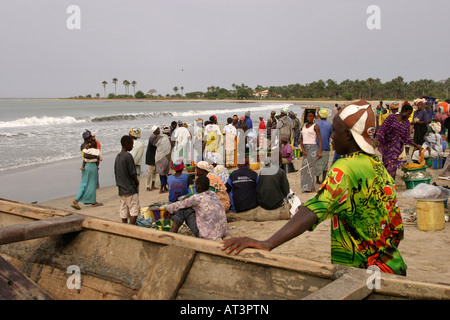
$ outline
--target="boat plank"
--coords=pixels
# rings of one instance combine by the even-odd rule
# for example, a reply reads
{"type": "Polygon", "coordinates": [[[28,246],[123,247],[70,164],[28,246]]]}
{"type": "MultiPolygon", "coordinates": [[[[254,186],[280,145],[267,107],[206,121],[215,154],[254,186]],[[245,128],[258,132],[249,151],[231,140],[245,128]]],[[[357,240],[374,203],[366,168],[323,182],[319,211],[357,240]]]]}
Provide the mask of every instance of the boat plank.
{"type": "Polygon", "coordinates": [[[22,273],[13,266],[0,255],[0,300],[53,300],[50,296],[37,285],[28,278],[22,273]]]}
{"type": "Polygon", "coordinates": [[[372,293],[372,290],[368,288],[367,283],[367,274],[365,270],[361,270],[357,269],[345,274],[324,287],[309,295],[302,300],[361,300],[365,298],[372,293]]]}
{"type": "Polygon", "coordinates": [[[59,235],[83,230],[82,229],[82,222],[84,217],[76,215],[71,215],[52,219],[47,219],[6,226],[0,228],[0,245],[5,244],[56,235],[59,235]]]}
{"type": "Polygon", "coordinates": [[[60,210],[44,207],[39,206],[34,204],[27,204],[4,199],[0,198],[0,212],[4,212],[25,217],[37,220],[47,219],[56,217],[61,216],[66,216],[71,214],[71,213],[60,210]]]}
{"type": "Polygon", "coordinates": [[[143,300],[173,300],[176,296],[188,273],[195,257],[196,252],[194,250],[171,245],[160,248],[156,261],[157,261],[142,284],[142,286],[138,295],[138,299],[143,300]]]}

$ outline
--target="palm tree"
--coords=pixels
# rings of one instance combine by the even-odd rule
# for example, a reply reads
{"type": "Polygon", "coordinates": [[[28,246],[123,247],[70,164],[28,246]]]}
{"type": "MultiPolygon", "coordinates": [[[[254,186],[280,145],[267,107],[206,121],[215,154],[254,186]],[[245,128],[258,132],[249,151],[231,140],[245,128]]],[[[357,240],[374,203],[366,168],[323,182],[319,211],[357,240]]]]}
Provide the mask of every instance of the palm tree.
{"type": "Polygon", "coordinates": [[[131,84],[132,85],[134,90],[134,94],[136,94],[135,89],[135,88],[137,84],[137,82],[136,81],[132,81],[131,84]]]}
{"type": "Polygon", "coordinates": [[[116,94],[116,85],[118,81],[118,79],[117,78],[113,78],[112,82],[114,83],[115,87],[115,96],[116,94]]]}
{"type": "Polygon", "coordinates": [[[178,90],[179,90],[177,86],[176,85],[173,89],[173,90],[175,93],[176,96],[178,90]]]}
{"type": "Polygon", "coordinates": [[[181,93],[182,97],[183,96],[183,92],[184,88],[183,86],[180,87],[181,93]]]}
{"type": "Polygon", "coordinates": [[[128,90],[130,83],[128,80],[124,80],[123,83],[123,84],[125,87],[125,95],[128,95],[128,90]]]}
{"type": "Polygon", "coordinates": [[[103,81],[102,84],[104,88],[104,95],[106,98],[106,85],[109,83],[107,81],[103,81]]]}

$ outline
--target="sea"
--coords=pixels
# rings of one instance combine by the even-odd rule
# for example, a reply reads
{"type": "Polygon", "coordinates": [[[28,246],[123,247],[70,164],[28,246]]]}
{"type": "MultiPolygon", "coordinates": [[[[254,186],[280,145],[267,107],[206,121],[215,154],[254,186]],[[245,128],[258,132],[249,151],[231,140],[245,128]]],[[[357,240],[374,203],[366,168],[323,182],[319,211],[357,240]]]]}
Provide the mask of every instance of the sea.
{"type": "MultiPolygon", "coordinates": [[[[141,140],[147,148],[152,126],[170,125],[171,122],[180,120],[188,124],[191,132],[195,119],[202,118],[204,122],[212,115],[216,116],[220,124],[225,125],[227,118],[236,114],[241,118],[248,110],[254,124],[259,125],[259,115],[266,120],[273,109],[278,113],[286,106],[301,116],[304,104],[290,103],[241,102],[195,101],[118,100],[92,99],[88,100],[76,99],[0,99],[0,198],[26,202],[43,202],[77,194],[81,176],[81,161],[80,146],[83,141],[82,133],[87,129],[95,132],[97,139],[100,143],[104,159],[100,165],[99,182],[101,187],[114,186],[113,162],[116,154],[121,151],[120,140],[122,136],[128,134],[128,128],[141,128],[141,140]]],[[[142,168],[145,175],[147,168],[144,158],[142,168]]]]}

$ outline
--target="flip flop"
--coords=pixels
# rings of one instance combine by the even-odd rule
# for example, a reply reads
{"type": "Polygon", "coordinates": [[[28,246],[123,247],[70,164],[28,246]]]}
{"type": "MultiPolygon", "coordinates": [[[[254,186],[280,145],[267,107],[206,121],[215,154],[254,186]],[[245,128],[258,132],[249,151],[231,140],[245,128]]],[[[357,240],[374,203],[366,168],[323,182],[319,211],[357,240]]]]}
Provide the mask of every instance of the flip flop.
{"type": "Polygon", "coordinates": [[[101,206],[104,204],[100,203],[95,203],[97,204],[93,204],[90,206],[95,207],[101,206]]]}
{"type": "Polygon", "coordinates": [[[81,210],[81,208],[77,205],[71,205],[71,207],[77,210],[81,210]]]}

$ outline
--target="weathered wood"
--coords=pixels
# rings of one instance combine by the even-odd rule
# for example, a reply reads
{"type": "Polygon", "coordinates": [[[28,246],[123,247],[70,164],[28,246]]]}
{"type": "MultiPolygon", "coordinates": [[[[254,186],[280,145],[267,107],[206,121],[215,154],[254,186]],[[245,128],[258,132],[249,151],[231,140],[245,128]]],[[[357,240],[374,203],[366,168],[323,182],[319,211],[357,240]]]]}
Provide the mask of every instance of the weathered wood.
{"type": "MultiPolygon", "coordinates": [[[[60,285],[48,285],[56,280],[54,263],[66,266],[59,257],[54,258],[54,245],[50,239],[57,241],[59,246],[58,256],[71,257],[70,264],[82,264],[87,260],[102,258],[98,271],[96,265],[90,264],[82,270],[89,271],[83,279],[83,289],[79,292],[70,292],[70,298],[85,298],[91,296],[85,293],[84,288],[96,291],[96,296],[105,299],[129,298],[133,300],[140,291],[141,298],[163,299],[184,298],[189,299],[194,297],[189,293],[196,289],[197,282],[194,277],[207,273],[217,266],[217,290],[211,293],[208,289],[195,298],[234,298],[237,292],[227,279],[233,277],[243,293],[248,288],[258,288],[259,292],[277,290],[277,295],[271,295],[266,298],[292,299],[300,299],[311,292],[317,291],[305,298],[310,299],[350,299],[403,297],[409,299],[450,299],[450,286],[409,280],[405,277],[381,274],[381,288],[370,290],[366,285],[368,275],[366,271],[349,267],[344,269],[340,266],[284,256],[260,250],[247,248],[238,255],[229,255],[222,251],[220,241],[212,241],[90,217],[86,217],[81,223],[83,232],[68,242],[53,238],[16,245],[6,245],[0,247],[12,259],[22,259],[20,269],[33,280],[55,297],[66,299],[68,295],[58,295],[54,293],[64,286],[65,276],[64,267],[59,271],[60,285]],[[260,277],[254,282],[240,280],[247,278],[238,270],[248,270],[251,266],[253,272],[261,272],[260,277]],[[132,247],[140,250],[127,250],[110,241],[115,239],[139,243],[132,247]],[[124,260],[129,263],[130,254],[139,266],[134,270],[122,267],[124,260]],[[104,291],[103,286],[110,281],[115,283],[118,278],[121,285],[104,291]],[[167,274],[175,274],[177,279],[169,281],[167,274]],[[166,286],[171,287],[160,293],[155,292],[166,286]],[[117,269],[105,276],[104,270],[117,269]],[[304,290],[304,283],[309,284],[311,289],[304,290]],[[93,242],[99,243],[99,247],[91,248],[93,242]],[[269,279],[266,285],[258,279],[269,279]],[[39,247],[39,260],[34,259],[39,247]],[[22,248],[29,251],[24,258],[22,248]],[[192,268],[188,267],[192,256],[192,268]],[[164,251],[160,245],[167,246],[164,251]],[[47,250],[40,250],[43,245],[47,250]],[[117,247],[121,247],[122,251],[118,251],[117,247]],[[335,283],[327,285],[335,279],[335,283]],[[98,236],[101,240],[95,242],[98,236]],[[178,256],[181,261],[175,261],[178,256]]],[[[47,219],[54,209],[38,213],[32,205],[14,207],[15,203],[3,203],[12,213],[4,214],[4,222],[7,226],[22,220],[23,212],[31,211],[39,219],[47,219]]],[[[238,299],[245,299],[246,295],[241,295],[238,299]]],[[[253,297],[258,297],[257,291],[253,297]]]]}
{"type": "Polygon", "coordinates": [[[22,273],[15,268],[7,261],[0,255],[0,300],[53,300],[50,296],[37,285],[29,279],[22,273]]]}
{"type": "Polygon", "coordinates": [[[346,274],[322,288],[304,298],[303,300],[360,300],[365,298],[372,293],[372,289],[369,289],[367,282],[368,274],[363,270],[356,269],[346,274]]]}
{"type": "Polygon", "coordinates": [[[49,219],[61,216],[66,216],[72,213],[60,210],[39,206],[40,205],[22,203],[13,201],[7,200],[0,198],[0,212],[4,212],[25,217],[37,220],[49,219]]]}
{"type": "Polygon", "coordinates": [[[199,252],[230,258],[249,263],[255,263],[267,266],[302,272],[314,275],[323,278],[332,278],[336,265],[317,262],[313,261],[274,254],[266,251],[248,248],[237,255],[232,254],[228,254],[220,249],[222,246],[219,241],[213,241],[167,232],[151,229],[110,221],[87,217],[83,222],[83,228],[105,232],[148,241],[166,245],[176,245],[182,247],[189,248],[199,252]]]}
{"type": "Polygon", "coordinates": [[[279,208],[271,210],[266,210],[261,207],[257,207],[253,209],[247,211],[236,213],[232,211],[227,212],[227,222],[240,221],[242,220],[247,221],[256,221],[258,222],[263,221],[267,221],[286,220],[290,219],[290,205],[286,204],[279,208]]]}
{"type": "Polygon", "coordinates": [[[168,246],[160,249],[156,259],[156,263],[150,271],[146,279],[143,281],[141,289],[138,295],[138,299],[143,300],[172,300],[176,298],[177,293],[190,269],[190,268],[195,257],[195,250],[184,248],[177,246],[168,246]]]}
{"type": "Polygon", "coordinates": [[[450,285],[424,282],[410,280],[406,278],[388,274],[381,274],[380,285],[380,289],[374,289],[374,292],[377,293],[389,296],[393,296],[404,297],[410,299],[431,299],[436,300],[440,299],[445,300],[450,300],[450,285]]]}
{"type": "Polygon", "coordinates": [[[82,230],[82,222],[84,217],[76,215],[68,215],[70,216],[61,217],[53,219],[49,219],[36,221],[14,225],[6,226],[0,228],[0,245],[49,236],[64,234],[82,230]]]}

